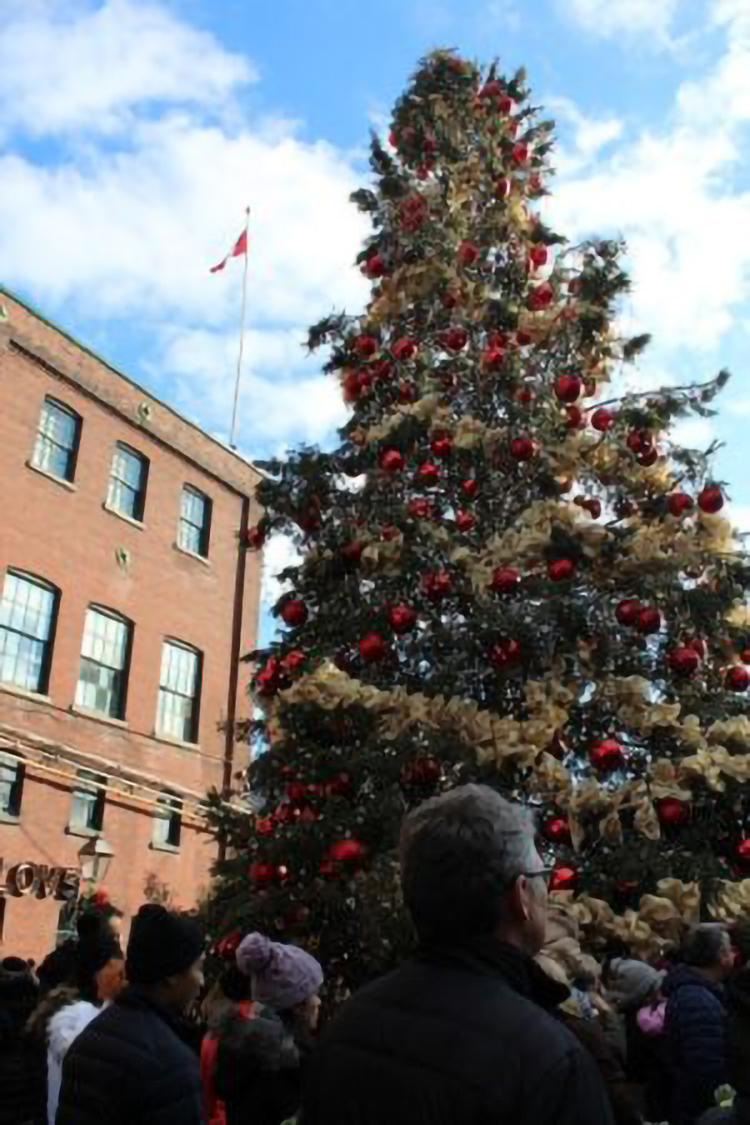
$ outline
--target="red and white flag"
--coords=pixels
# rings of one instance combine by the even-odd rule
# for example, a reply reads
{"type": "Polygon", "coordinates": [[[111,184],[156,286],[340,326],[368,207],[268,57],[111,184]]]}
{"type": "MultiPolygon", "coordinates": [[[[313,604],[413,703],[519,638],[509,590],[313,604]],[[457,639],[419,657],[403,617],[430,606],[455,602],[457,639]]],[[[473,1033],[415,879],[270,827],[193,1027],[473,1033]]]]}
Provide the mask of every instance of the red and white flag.
{"type": "Polygon", "coordinates": [[[238,238],[233,248],[227,256],[219,263],[210,269],[210,273],[216,273],[222,271],[225,267],[229,259],[232,258],[247,255],[248,251],[248,232],[246,228],[238,238]]]}

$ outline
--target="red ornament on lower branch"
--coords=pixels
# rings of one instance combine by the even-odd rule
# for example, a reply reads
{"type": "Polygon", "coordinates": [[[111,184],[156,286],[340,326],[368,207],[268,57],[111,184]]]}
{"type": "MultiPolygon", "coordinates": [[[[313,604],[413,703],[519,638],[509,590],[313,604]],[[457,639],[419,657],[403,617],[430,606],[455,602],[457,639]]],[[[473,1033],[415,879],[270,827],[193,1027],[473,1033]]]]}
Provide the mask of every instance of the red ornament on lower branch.
{"type": "Polygon", "coordinates": [[[390,608],[388,614],[389,622],[393,631],[397,634],[401,635],[406,633],[413,629],[417,620],[417,613],[404,602],[390,608]]]}
{"type": "Polygon", "coordinates": [[[383,637],[378,632],[372,632],[361,639],[359,643],[359,648],[361,659],[367,663],[374,663],[383,660],[387,653],[387,646],[383,637]]]}
{"type": "Polygon", "coordinates": [[[665,826],[673,826],[685,823],[689,817],[690,811],[690,807],[688,803],[674,798],[669,797],[660,799],[656,803],[656,809],[658,818],[661,824],[665,826]]]}
{"type": "Polygon", "coordinates": [[[335,863],[353,862],[357,862],[362,860],[366,854],[366,846],[360,841],[354,838],[348,838],[336,842],[332,844],[328,852],[328,859],[335,863]]]}
{"type": "Polygon", "coordinates": [[[557,816],[548,820],[545,824],[543,829],[543,833],[546,839],[554,843],[566,844],[571,842],[571,835],[570,826],[568,820],[561,816],[557,816]]]}
{"type": "Polygon", "coordinates": [[[735,848],[735,858],[745,867],[750,866],[750,838],[744,838],[738,842],[735,848]]]}
{"type": "Polygon", "coordinates": [[[578,880],[578,872],[573,866],[561,865],[554,868],[551,874],[549,884],[549,889],[550,893],[575,890],[578,880]]]}
{"type": "Polygon", "coordinates": [[[746,691],[750,685],[750,674],[742,665],[735,665],[726,672],[725,685],[727,689],[738,693],[742,693],[746,691]]]}
{"type": "Polygon", "coordinates": [[[694,674],[698,669],[700,665],[700,658],[698,653],[694,648],[687,646],[683,646],[675,649],[670,652],[668,658],[670,667],[675,675],[682,678],[688,678],[694,674]]]}
{"type": "Polygon", "coordinates": [[[619,768],[623,763],[623,750],[621,745],[616,739],[604,739],[593,746],[588,754],[592,766],[600,772],[610,772],[619,768]]]}
{"type": "Polygon", "coordinates": [[[560,559],[549,562],[548,566],[548,576],[552,581],[559,582],[570,580],[575,573],[576,567],[575,561],[570,559],[560,559]]]}

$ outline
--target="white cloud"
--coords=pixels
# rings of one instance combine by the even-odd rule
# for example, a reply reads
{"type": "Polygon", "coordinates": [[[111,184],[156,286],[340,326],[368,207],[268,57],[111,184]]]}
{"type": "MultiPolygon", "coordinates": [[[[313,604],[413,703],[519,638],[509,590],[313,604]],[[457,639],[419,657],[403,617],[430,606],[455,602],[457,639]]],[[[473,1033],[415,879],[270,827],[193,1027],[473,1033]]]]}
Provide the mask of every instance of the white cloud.
{"type": "Polygon", "coordinates": [[[301,556],[292,542],[286,535],[276,534],[271,536],[264,547],[263,556],[262,589],[261,598],[264,608],[269,609],[276,603],[281,595],[289,589],[289,584],[279,582],[278,577],[286,568],[298,565],[301,560],[301,556]]]}
{"type": "Polygon", "coordinates": [[[736,321],[739,309],[750,295],[750,193],[737,186],[733,175],[747,156],[747,137],[741,126],[750,118],[750,14],[745,3],[733,1],[715,6],[714,14],[726,36],[720,59],[707,74],[683,84],[677,92],[671,127],[659,132],[644,127],[640,135],[619,144],[607,157],[590,166],[573,158],[561,164],[562,178],[547,209],[555,225],[575,238],[601,233],[623,234],[628,242],[634,289],[627,311],[640,330],[654,331],[662,348],[714,348],[736,321]],[[737,70],[735,64],[739,56],[745,61],[737,70]]]}
{"type": "Polygon", "coordinates": [[[678,6],[678,0],[560,0],[561,12],[581,25],[589,33],[605,38],[636,35],[645,37],[655,46],[667,46],[671,41],[670,31],[678,6]]]}
{"type": "Polygon", "coordinates": [[[107,0],[99,7],[86,0],[29,0],[16,6],[10,19],[5,19],[0,44],[0,128],[21,128],[28,134],[37,136],[79,129],[88,132],[111,132],[127,125],[133,110],[150,102],[191,104],[215,108],[224,106],[232,90],[256,77],[247,60],[222,48],[213,38],[180,21],[161,6],[144,0],[107,0]]]}

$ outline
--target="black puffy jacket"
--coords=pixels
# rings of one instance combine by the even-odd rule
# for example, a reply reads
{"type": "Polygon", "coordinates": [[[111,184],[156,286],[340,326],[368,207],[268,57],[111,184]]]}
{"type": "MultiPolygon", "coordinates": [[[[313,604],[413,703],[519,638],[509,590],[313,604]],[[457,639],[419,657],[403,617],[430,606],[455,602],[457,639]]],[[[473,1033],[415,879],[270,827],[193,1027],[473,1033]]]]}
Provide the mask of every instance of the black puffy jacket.
{"type": "Polygon", "coordinates": [[[57,1125],[183,1125],[200,1125],[202,1120],[199,1063],[197,1056],[180,1037],[177,1024],[170,1015],[132,985],[109,1007],[93,1020],[74,1042],[65,1058],[57,1121],[57,1125]]]}
{"type": "Polygon", "coordinates": [[[510,946],[489,939],[473,943],[470,948],[426,951],[394,973],[355,995],[329,1030],[313,1062],[303,1101],[303,1125],[556,1125],[612,1125],[612,1116],[605,1089],[590,1056],[558,1020],[548,1013],[568,994],[566,988],[550,980],[532,960],[510,946]]]}
{"type": "Polygon", "coordinates": [[[735,1115],[737,1125],[750,1125],[750,968],[745,968],[734,977],[727,988],[727,1006],[728,1010],[726,1036],[726,1043],[729,1084],[736,1090],[735,1115]]]}
{"type": "Polygon", "coordinates": [[[671,1101],[670,1122],[674,1125],[691,1125],[708,1109],[715,1105],[715,1090],[727,1080],[725,1044],[726,1015],[720,988],[706,980],[699,971],[686,965],[681,965],[671,972],[661,988],[667,999],[665,1026],[671,1075],[671,1101]]]}
{"type": "Polygon", "coordinates": [[[264,1007],[255,1018],[248,1020],[235,1013],[230,1014],[217,1029],[218,1045],[215,1075],[215,1090],[225,1106],[227,1125],[280,1125],[296,1114],[300,1106],[303,1074],[309,1051],[307,1044],[295,1042],[291,1030],[273,1010],[264,1007]]]}
{"type": "Polygon", "coordinates": [[[44,1056],[36,1050],[33,1043],[24,1033],[25,1023],[36,1005],[38,997],[38,988],[29,972],[7,972],[0,969],[0,1125],[23,1125],[39,1121],[45,1112],[45,1071],[42,1065],[44,1056]]]}

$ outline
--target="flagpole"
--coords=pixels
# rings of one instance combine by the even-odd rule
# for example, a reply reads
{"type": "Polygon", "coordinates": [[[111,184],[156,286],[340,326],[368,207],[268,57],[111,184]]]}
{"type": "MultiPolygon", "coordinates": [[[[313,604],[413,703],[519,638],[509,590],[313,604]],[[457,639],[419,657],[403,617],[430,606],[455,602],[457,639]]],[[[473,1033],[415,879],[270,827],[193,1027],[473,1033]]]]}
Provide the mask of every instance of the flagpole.
{"type": "MultiPolygon", "coordinates": [[[[230,449],[236,449],[235,437],[242,365],[244,344],[248,263],[249,253],[246,245],[244,260],[242,291],[239,349],[230,436],[230,449]]],[[[246,218],[245,235],[247,240],[249,225],[250,208],[249,205],[246,209],[246,218]]]]}

